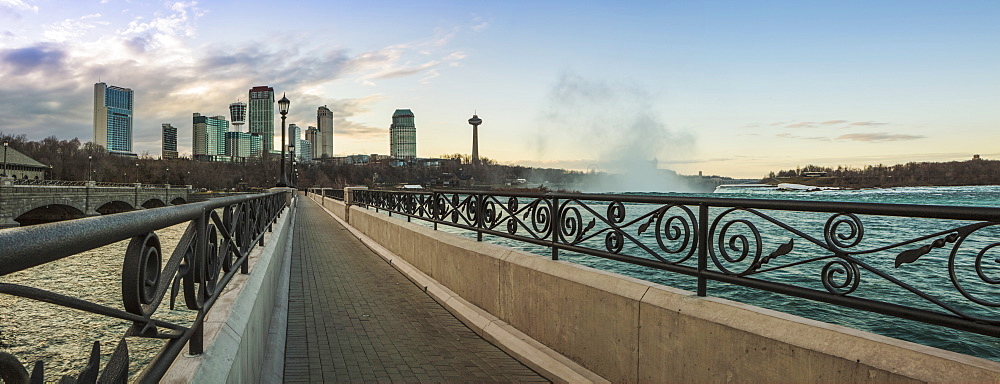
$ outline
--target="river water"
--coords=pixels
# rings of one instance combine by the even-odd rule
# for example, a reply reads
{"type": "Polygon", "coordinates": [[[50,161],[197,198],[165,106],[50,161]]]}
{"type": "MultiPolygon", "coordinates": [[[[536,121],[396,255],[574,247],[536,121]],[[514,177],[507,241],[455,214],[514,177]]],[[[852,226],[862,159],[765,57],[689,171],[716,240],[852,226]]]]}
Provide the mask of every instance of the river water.
{"type": "MultiPolygon", "coordinates": [[[[821,321],[850,327],[943,349],[1000,361],[1000,339],[808,300],[710,281],[708,285],[708,294],[821,321]]],[[[1000,186],[972,186],[968,187],[926,187],[808,192],[749,191],[721,194],[660,194],[638,193],[634,195],[685,196],[826,201],[963,206],[1000,207],[1000,186]]],[[[1000,308],[976,305],[962,296],[949,278],[948,260],[953,244],[932,251],[915,262],[896,268],[893,264],[896,255],[902,251],[930,244],[944,234],[905,246],[856,256],[887,275],[968,313],[992,319],[1000,318],[1000,308]]],[[[1000,242],[999,227],[986,227],[971,234],[960,248],[956,258],[956,275],[962,286],[979,299],[1000,302],[1000,285],[987,283],[976,275],[973,261],[977,252],[986,248],[988,257],[983,258],[982,271],[990,279],[1000,279],[1000,248],[990,249],[990,244],[1000,242]]],[[[876,216],[860,216],[865,233],[856,249],[871,250],[957,227],[968,222],[876,216]]],[[[794,251],[770,261],[769,265],[788,263],[831,254],[804,239],[761,218],[741,212],[728,214],[720,226],[730,219],[745,219],[752,222],[761,235],[762,255],[766,255],[794,239],[794,251]]],[[[696,280],[691,277],[607,259],[561,251],[560,259],[690,291],[696,290],[696,280]]],[[[858,288],[850,295],[913,307],[941,311],[939,307],[874,273],[861,269],[858,288]]],[[[833,259],[782,268],[752,276],[764,280],[786,283],[824,291],[821,276],[823,266],[833,259]]],[[[831,215],[805,212],[761,211],[767,215],[793,228],[822,241],[824,237],[824,225],[831,215]]],[[[486,235],[483,240],[545,256],[552,256],[549,248],[509,239],[486,235]]],[[[626,222],[659,208],[648,204],[625,204],[626,222]]],[[[636,224],[627,229],[639,242],[654,250],[659,250],[652,229],[637,236],[636,224]]],[[[637,257],[654,258],[633,242],[627,241],[621,253],[637,257]]],[[[743,234],[748,238],[751,249],[755,246],[751,230],[739,223],[730,228],[731,234],[743,234]]],[[[439,230],[475,238],[475,232],[439,225],[439,230]]],[[[602,235],[585,243],[588,247],[603,250],[606,238],[602,235]]],[[[607,203],[598,203],[592,207],[601,215],[605,214],[607,203]]],[[[725,241],[721,246],[710,239],[716,250],[733,245],[725,241]]],[[[723,210],[711,208],[710,220],[723,210]]],[[[583,226],[593,217],[583,212],[583,226]]],[[[697,266],[693,258],[683,265],[697,266]]],[[[846,225],[837,233],[846,234],[846,225]]],[[[415,219],[414,223],[430,224],[415,219]]]]}
{"type": "MultiPolygon", "coordinates": [[[[14,355],[31,371],[34,361],[44,361],[46,382],[56,380],[63,375],[71,375],[75,378],[84,367],[94,341],[101,342],[102,367],[131,323],[51,304],[0,294],[0,348],[14,355]]],[[[105,305],[114,308],[123,309],[121,294],[121,277],[123,260],[129,240],[126,240],[5,276],[0,277],[0,282],[31,286],[105,305]]],[[[130,357],[130,372],[136,373],[150,361],[164,344],[161,340],[132,337],[127,340],[130,357]]],[[[155,318],[191,326],[196,312],[184,309],[183,298],[179,297],[178,310],[169,310],[169,299],[158,309],[155,318]]],[[[155,231],[160,240],[165,262],[183,234],[188,222],[155,231]]]]}

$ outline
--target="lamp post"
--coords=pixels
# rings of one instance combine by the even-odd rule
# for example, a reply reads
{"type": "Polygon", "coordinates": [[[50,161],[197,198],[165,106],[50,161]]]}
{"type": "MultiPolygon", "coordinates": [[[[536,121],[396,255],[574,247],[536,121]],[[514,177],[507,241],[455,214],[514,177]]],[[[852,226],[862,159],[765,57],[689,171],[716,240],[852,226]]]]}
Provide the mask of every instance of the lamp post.
{"type": "Polygon", "coordinates": [[[92,165],[92,155],[88,155],[88,181],[92,181],[92,172],[93,174],[92,165]]]}
{"type": "Polygon", "coordinates": [[[281,129],[282,137],[280,145],[282,149],[280,163],[280,178],[276,186],[277,187],[288,187],[288,182],[285,165],[285,145],[286,123],[286,116],[289,109],[290,101],[286,98],[284,92],[282,97],[278,102],[282,125],[281,129]]]}
{"type": "Polygon", "coordinates": [[[296,162],[295,157],[295,148],[293,139],[290,134],[289,139],[289,156],[290,168],[289,172],[290,186],[294,188],[296,186],[295,167],[296,162]]]}
{"type": "Polygon", "coordinates": [[[7,165],[7,147],[8,149],[9,142],[5,140],[3,143],[4,151],[3,169],[3,173],[0,176],[5,177],[7,177],[8,170],[7,165]]]}
{"type": "Polygon", "coordinates": [[[134,165],[136,165],[136,181],[137,185],[140,181],[139,178],[139,164],[138,162],[134,165]]]}

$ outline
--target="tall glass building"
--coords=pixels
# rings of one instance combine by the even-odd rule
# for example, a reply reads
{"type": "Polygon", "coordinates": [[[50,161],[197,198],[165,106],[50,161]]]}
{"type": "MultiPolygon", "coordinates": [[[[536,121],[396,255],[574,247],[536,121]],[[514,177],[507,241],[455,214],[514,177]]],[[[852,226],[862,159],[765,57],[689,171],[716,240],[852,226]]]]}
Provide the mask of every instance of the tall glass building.
{"type": "Polygon", "coordinates": [[[177,128],[168,123],[161,124],[162,130],[162,159],[169,159],[178,158],[177,143],[177,128]]]}
{"type": "Polygon", "coordinates": [[[227,160],[226,143],[226,133],[229,127],[229,123],[224,116],[204,116],[199,113],[193,113],[193,155],[196,160],[215,161],[222,161],[227,160]]]}
{"type": "Polygon", "coordinates": [[[313,146],[311,142],[307,140],[299,140],[296,149],[296,155],[299,162],[311,162],[313,158],[313,146]]]}
{"type": "Polygon", "coordinates": [[[326,105],[318,107],[317,113],[317,124],[318,130],[316,134],[318,142],[312,141],[318,145],[314,147],[314,157],[319,157],[324,158],[333,156],[333,142],[334,120],[334,114],[326,105]]]}
{"type": "Polygon", "coordinates": [[[135,156],[132,150],[133,136],[133,93],[132,89],[113,86],[109,86],[105,83],[99,82],[94,85],[94,142],[102,146],[111,153],[129,156],[135,156]]]}
{"type": "Polygon", "coordinates": [[[408,109],[397,109],[392,116],[392,123],[390,127],[390,155],[399,160],[410,161],[416,158],[416,131],[413,112],[408,109]]]}
{"type": "Polygon", "coordinates": [[[275,112],[274,105],[275,101],[273,88],[268,86],[255,86],[249,90],[249,111],[248,128],[250,133],[257,133],[261,135],[263,140],[263,153],[268,154],[274,149],[274,130],[275,112]]]}
{"type": "Polygon", "coordinates": [[[310,143],[310,158],[319,158],[321,154],[315,153],[320,150],[319,135],[318,137],[319,130],[315,127],[309,125],[305,132],[305,140],[310,143]]]}
{"type": "Polygon", "coordinates": [[[254,135],[245,132],[231,131],[225,133],[226,141],[226,155],[230,157],[234,161],[241,161],[246,158],[251,157],[252,149],[253,149],[252,140],[255,136],[259,139],[260,135],[254,135]]]}

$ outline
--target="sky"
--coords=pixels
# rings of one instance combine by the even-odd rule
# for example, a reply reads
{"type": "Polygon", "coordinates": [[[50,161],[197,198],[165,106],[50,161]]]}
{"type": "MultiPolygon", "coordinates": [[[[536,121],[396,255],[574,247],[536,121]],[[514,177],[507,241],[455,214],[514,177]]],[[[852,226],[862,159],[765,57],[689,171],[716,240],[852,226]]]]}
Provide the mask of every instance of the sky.
{"type": "Polygon", "coordinates": [[[335,154],[389,154],[388,128],[395,108],[411,109],[416,117],[418,157],[471,152],[471,128],[466,121],[476,112],[480,118],[480,154],[504,164],[617,172],[641,163],[685,173],[759,179],[769,172],[812,164],[832,167],[970,159],[974,153],[988,159],[1000,159],[1000,1],[597,1],[276,1],[0,0],[0,132],[38,140],[48,136],[93,141],[93,85],[99,81],[135,90],[134,151],[159,157],[161,123],[177,126],[180,153],[191,153],[191,114],[228,115],[228,103],[247,100],[249,87],[268,84],[292,101],[288,121],[303,128],[316,124],[316,108],[325,104],[335,112],[335,154]]]}

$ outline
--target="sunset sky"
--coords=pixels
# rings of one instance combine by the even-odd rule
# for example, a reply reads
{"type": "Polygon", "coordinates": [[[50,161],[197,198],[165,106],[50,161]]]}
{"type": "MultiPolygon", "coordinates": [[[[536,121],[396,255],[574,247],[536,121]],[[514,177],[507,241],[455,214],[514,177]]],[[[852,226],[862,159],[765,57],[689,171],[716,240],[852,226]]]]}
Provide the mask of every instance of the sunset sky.
{"type": "Polygon", "coordinates": [[[292,101],[288,122],[315,126],[317,106],[328,105],[336,114],[335,151],[338,155],[389,153],[388,128],[395,108],[410,108],[416,117],[418,157],[471,152],[471,130],[466,120],[476,111],[481,119],[479,152],[504,164],[613,171],[656,158],[660,167],[681,172],[757,178],[770,171],[812,164],[831,166],[962,160],[977,154],[989,159],[1000,159],[1000,1],[494,1],[282,1],[0,0],[0,132],[36,139],[52,136],[92,141],[93,84],[99,81],[135,90],[135,151],[160,156],[160,124],[170,123],[179,128],[179,151],[191,153],[191,113],[228,115],[228,103],[246,99],[249,87],[269,84],[292,101]]]}

